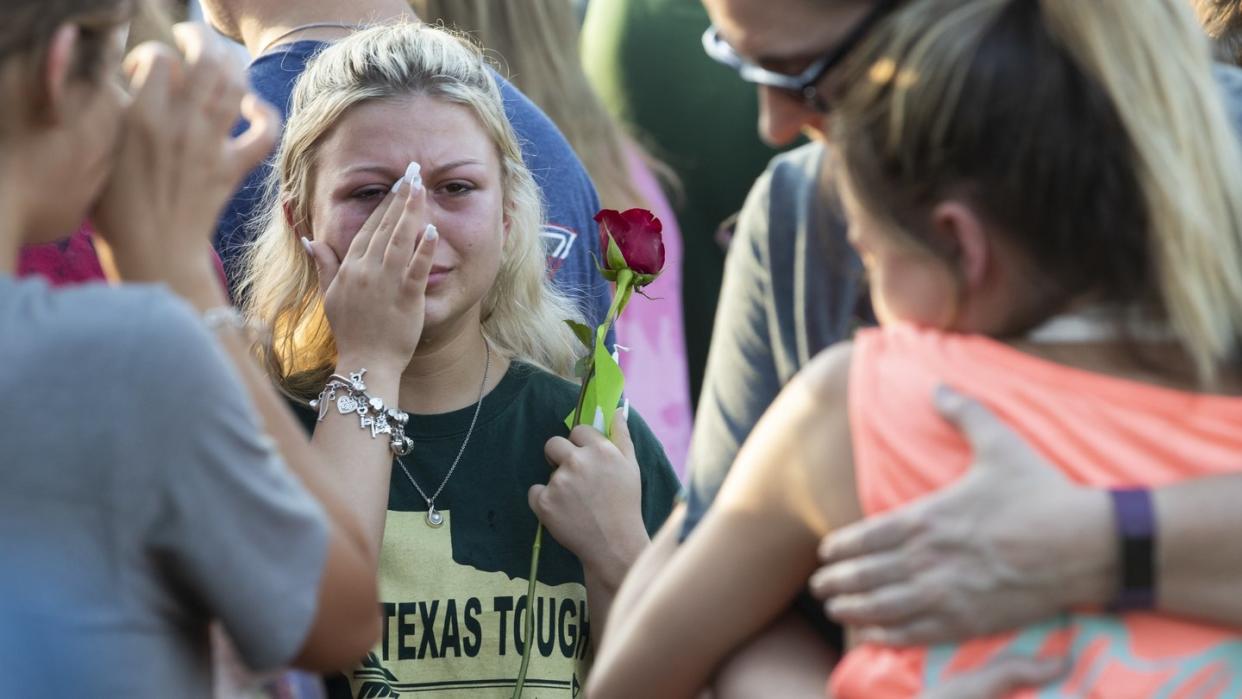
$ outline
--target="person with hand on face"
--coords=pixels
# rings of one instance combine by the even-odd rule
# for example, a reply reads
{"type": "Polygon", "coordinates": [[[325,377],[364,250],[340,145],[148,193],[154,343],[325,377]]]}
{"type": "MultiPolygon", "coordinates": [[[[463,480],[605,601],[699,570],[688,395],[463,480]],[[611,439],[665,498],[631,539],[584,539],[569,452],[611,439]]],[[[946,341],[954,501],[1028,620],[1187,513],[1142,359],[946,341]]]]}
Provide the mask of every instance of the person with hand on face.
{"type": "Polygon", "coordinates": [[[714,507],[633,611],[611,628],[588,689],[592,696],[687,695],[699,688],[724,657],[778,616],[812,572],[818,537],[862,517],[910,503],[958,479],[970,463],[968,444],[935,412],[929,397],[940,382],[980,397],[1074,481],[1109,489],[1132,560],[1110,613],[1079,610],[1013,634],[929,649],[884,647],[882,636],[864,635],[833,673],[832,696],[903,697],[944,690],[945,683],[998,654],[1025,657],[1045,673],[1067,663],[1072,672],[1047,691],[1125,697],[1196,688],[1208,696],[1233,696],[1242,678],[1238,633],[1150,609],[1151,503],[1145,487],[1239,470],[1239,312],[1242,305],[1242,185],[1236,169],[1238,147],[1210,70],[1207,48],[1186,7],[1176,0],[1108,6],[1059,0],[1034,3],[910,0],[877,26],[851,63],[833,107],[832,136],[852,239],[872,275],[872,296],[884,325],[821,355],[784,393],[744,448],[714,507]],[[675,647],[679,663],[664,661],[675,647]]]}
{"type": "Polygon", "coordinates": [[[587,426],[565,435],[564,420],[577,403],[577,387],[568,381],[580,346],[563,319],[578,317],[574,305],[548,283],[539,238],[539,197],[502,108],[501,95],[479,49],[444,30],[415,23],[362,30],[327,47],[310,62],[298,83],[276,162],[266,225],[249,257],[242,289],[248,316],[273,331],[261,351],[274,381],[293,399],[317,407],[303,414],[317,450],[350,474],[347,494],[382,553],[380,571],[384,634],[369,656],[332,690],[334,696],[368,696],[417,688],[444,693],[466,689],[509,695],[526,642],[535,644],[526,686],[569,692],[582,681],[591,646],[605,624],[613,592],[632,561],[668,513],[678,483],[658,443],[639,417],[617,420],[613,442],[587,426]],[[534,601],[525,599],[536,517],[547,527],[534,601]],[[535,635],[527,639],[523,623],[535,614],[535,635]]]}
{"type": "MultiPolygon", "coordinates": [[[[584,316],[594,323],[602,322],[610,305],[611,290],[598,274],[593,260],[602,258],[594,231],[593,217],[600,208],[599,198],[582,164],[555,125],[524,94],[493,72],[501,91],[505,113],[517,134],[525,165],[534,177],[547,216],[540,233],[545,246],[549,272],[557,288],[577,305],[584,316]]],[[[253,89],[286,117],[296,80],[313,56],[331,43],[363,27],[389,22],[418,20],[407,0],[351,0],[347,2],[305,2],[301,0],[202,0],[206,21],[219,32],[243,44],[254,58],[247,71],[253,89]]],[[[241,278],[241,263],[246,246],[259,232],[265,188],[272,168],[266,161],[249,173],[220,218],[214,244],[225,264],[233,291],[241,278]]]]}
{"type": "Polygon", "coordinates": [[[181,53],[160,45],[139,46],[122,64],[123,35],[132,5],[124,0],[13,0],[0,8],[0,198],[0,358],[7,368],[0,383],[9,399],[0,407],[6,458],[0,478],[0,665],[6,692],[18,696],[210,697],[213,689],[207,627],[217,620],[234,640],[247,664],[260,669],[291,664],[321,672],[348,664],[377,637],[375,552],[328,484],[333,474],[313,452],[292,415],[255,365],[207,254],[214,219],[239,178],[267,153],[275,139],[276,119],[228,69],[205,32],[181,26],[176,34],[181,53]],[[127,284],[51,289],[44,280],[13,277],[20,245],[46,242],[73,230],[90,213],[127,284]],[[234,139],[229,128],[243,114],[251,129],[234,139]]]}

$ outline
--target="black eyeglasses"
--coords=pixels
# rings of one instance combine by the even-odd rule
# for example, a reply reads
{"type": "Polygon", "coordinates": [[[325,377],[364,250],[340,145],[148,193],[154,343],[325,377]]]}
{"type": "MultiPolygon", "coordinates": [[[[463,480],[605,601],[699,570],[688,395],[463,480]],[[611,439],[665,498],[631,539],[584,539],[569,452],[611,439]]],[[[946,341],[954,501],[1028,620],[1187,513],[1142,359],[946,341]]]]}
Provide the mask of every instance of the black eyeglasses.
{"type": "Polygon", "coordinates": [[[878,22],[894,9],[901,0],[878,0],[861,20],[853,26],[844,38],[799,74],[792,75],[766,69],[744,58],[724,40],[716,26],[709,26],[702,37],[702,44],[707,55],[716,61],[737,71],[743,80],[755,84],[788,91],[799,95],[808,108],[824,113],[829,109],[817,86],[831,69],[840,64],[878,22]]]}

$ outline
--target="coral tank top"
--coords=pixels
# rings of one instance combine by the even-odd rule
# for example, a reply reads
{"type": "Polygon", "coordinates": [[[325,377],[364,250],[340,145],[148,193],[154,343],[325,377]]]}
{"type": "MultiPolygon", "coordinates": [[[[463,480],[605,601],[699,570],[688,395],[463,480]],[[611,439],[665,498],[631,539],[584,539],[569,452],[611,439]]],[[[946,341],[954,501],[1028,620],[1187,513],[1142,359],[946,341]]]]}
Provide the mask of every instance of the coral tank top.
{"type": "MultiPolygon", "coordinates": [[[[971,459],[969,444],[932,406],[932,392],[940,383],[980,400],[1075,482],[1102,487],[1158,486],[1193,477],[1242,471],[1242,399],[1184,392],[1083,371],[1039,359],[984,337],[948,334],[899,325],[859,332],[852,360],[849,405],[859,497],[864,513],[870,515],[901,506],[951,483],[965,472],[971,459]]],[[[1101,614],[1077,612],[1014,632],[960,643],[903,650],[864,644],[849,652],[835,670],[830,687],[837,699],[914,697],[954,675],[980,666],[995,655],[1060,655],[1067,652],[1074,663],[1069,677],[1053,686],[1016,693],[1015,697],[1242,697],[1242,635],[1227,629],[1152,613],[1101,614]]]]}

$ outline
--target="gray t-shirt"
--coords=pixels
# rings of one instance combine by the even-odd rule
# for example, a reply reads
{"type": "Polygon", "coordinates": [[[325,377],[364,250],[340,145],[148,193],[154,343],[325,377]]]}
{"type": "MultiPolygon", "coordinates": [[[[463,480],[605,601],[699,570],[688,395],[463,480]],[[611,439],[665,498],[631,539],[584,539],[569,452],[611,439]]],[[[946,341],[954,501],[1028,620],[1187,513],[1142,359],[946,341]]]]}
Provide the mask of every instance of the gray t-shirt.
{"type": "Polygon", "coordinates": [[[0,696],[210,697],[212,682],[207,623],[218,618],[249,666],[265,670],[289,661],[304,641],[316,608],[316,593],[328,549],[325,513],[278,458],[232,366],[188,306],[158,287],[50,289],[44,282],[0,276],[0,556],[0,696]]]}
{"type": "Polygon", "coordinates": [[[860,298],[861,263],[847,242],[841,211],[820,177],[823,158],[828,157],[824,146],[812,143],[776,157],[753,187],[739,216],[729,251],[702,394],[699,402],[689,457],[690,473],[683,538],[696,526],[715,497],[742,443],[781,389],[818,351],[848,336],[860,298]]]}

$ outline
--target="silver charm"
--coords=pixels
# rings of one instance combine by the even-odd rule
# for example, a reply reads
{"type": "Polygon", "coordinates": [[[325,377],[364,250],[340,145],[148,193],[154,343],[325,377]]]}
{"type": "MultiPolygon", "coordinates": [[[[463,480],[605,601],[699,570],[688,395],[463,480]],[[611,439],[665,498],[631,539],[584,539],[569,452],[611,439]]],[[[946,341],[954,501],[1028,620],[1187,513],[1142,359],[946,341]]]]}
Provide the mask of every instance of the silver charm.
{"type": "Polygon", "coordinates": [[[399,457],[408,455],[412,451],[413,443],[411,439],[402,435],[399,439],[395,436],[390,445],[391,450],[399,457]]]}
{"type": "Polygon", "coordinates": [[[358,411],[359,403],[353,395],[343,395],[335,402],[339,413],[343,415],[358,411]]]}
{"type": "Polygon", "coordinates": [[[372,423],[370,426],[372,440],[381,434],[390,434],[392,430],[384,413],[379,413],[376,417],[372,419],[372,423]]]}
{"type": "Polygon", "coordinates": [[[442,526],[444,522],[444,518],[441,512],[436,509],[434,505],[430,505],[426,515],[426,521],[428,525],[433,528],[438,528],[442,526]]]}
{"type": "Polygon", "coordinates": [[[367,390],[363,378],[367,370],[364,368],[356,372],[351,372],[349,376],[351,385],[354,390],[358,392],[364,392],[367,390]]]}
{"type": "Polygon", "coordinates": [[[310,407],[318,411],[317,421],[322,422],[328,413],[329,405],[336,399],[336,385],[330,382],[320,394],[318,398],[310,401],[310,407]]]}

